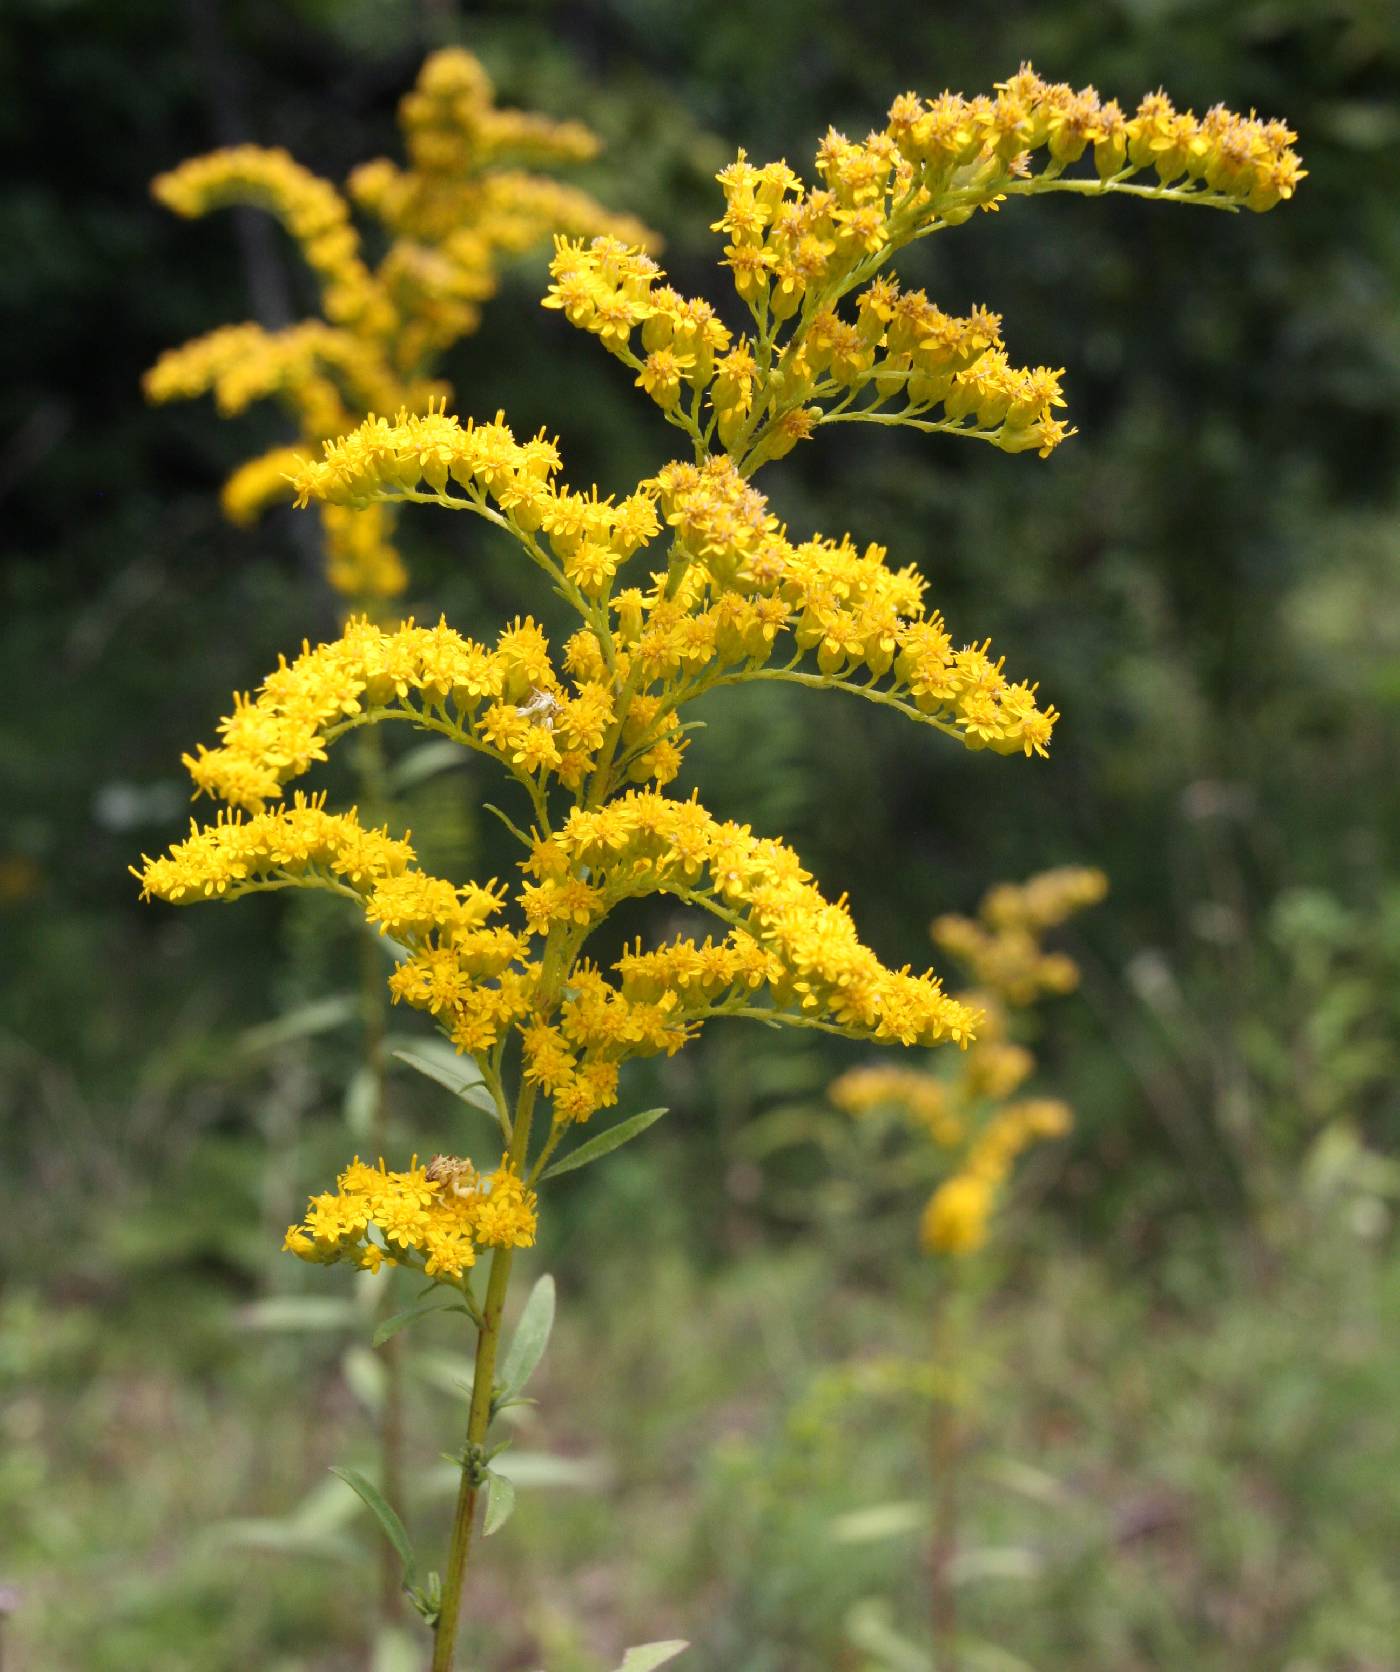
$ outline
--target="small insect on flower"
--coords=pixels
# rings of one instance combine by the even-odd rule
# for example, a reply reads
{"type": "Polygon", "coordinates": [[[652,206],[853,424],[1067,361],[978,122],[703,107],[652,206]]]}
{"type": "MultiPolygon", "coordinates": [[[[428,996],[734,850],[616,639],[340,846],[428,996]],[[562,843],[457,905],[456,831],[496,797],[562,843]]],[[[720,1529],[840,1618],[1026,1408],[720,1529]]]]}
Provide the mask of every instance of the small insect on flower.
{"type": "Polygon", "coordinates": [[[556,696],[547,690],[533,687],[527,702],[516,706],[516,713],[523,718],[540,721],[547,730],[553,730],[555,719],[560,711],[560,703],[556,696]]]}
{"type": "Polygon", "coordinates": [[[439,1154],[430,1161],[425,1170],[426,1179],[442,1186],[443,1194],[465,1199],[473,1194],[479,1182],[477,1173],[470,1161],[462,1158],[439,1154]]]}

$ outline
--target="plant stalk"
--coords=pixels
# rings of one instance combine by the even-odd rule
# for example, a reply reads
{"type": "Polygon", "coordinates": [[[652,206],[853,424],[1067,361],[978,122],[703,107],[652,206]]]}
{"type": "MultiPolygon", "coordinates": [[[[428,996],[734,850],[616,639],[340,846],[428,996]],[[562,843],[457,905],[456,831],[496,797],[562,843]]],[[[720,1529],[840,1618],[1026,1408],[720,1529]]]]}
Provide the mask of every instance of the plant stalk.
{"type": "MultiPolygon", "coordinates": [[[[514,1249],[500,1246],[493,1253],[477,1343],[461,1479],[456,1503],[440,1612],[435,1626],[431,1672],[452,1672],[464,1583],[470,1558],[475,1512],[484,1474],[484,1447],[493,1412],[495,1372],[505,1300],[511,1275],[514,1249]]],[[[524,1084],[518,1097],[509,1157],[516,1170],[523,1172],[527,1155],[536,1090],[532,1084],[524,1084]]],[[[549,965],[551,947],[547,945],[545,962],[549,965]]]]}
{"type": "Polygon", "coordinates": [[[495,1368],[504,1304],[511,1271],[513,1250],[499,1247],[493,1254],[476,1354],[465,1450],[466,1459],[457,1496],[441,1609],[434,1630],[432,1672],[452,1672],[464,1582],[470,1556],[475,1510],[482,1482],[478,1460],[490,1424],[495,1368]]]}

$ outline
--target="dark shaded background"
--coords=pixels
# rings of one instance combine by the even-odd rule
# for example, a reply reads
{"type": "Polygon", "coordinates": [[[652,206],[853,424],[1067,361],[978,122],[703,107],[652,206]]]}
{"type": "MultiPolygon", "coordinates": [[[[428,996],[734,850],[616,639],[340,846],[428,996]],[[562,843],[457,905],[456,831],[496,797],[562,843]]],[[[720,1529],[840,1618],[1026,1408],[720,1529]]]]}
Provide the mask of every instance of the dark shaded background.
{"type": "MultiPolygon", "coordinates": [[[[977,1628],[1010,1666],[1400,1667],[1394,1437],[1379,1439],[1400,1372],[1369,1308],[1400,1289],[1392,1252],[1400,900],[1396,879],[1400,610],[1396,478],[1400,367],[1400,14],[1383,0],[1113,0],[997,5],[552,3],[9,0],[1,17],[0,517],[5,553],[0,736],[0,1148],[5,1226],[0,1361],[21,1411],[0,1476],[0,1581],[21,1580],[21,1667],[359,1665],[353,1627],[325,1601],[341,1570],[271,1561],[252,1612],[171,1547],[212,1513],[273,1515],[319,1474],[300,1435],[273,1437],[199,1502],[200,1457],[285,1410],[302,1346],[237,1336],[232,1309],[297,1277],[267,1268],[268,1232],[335,1161],[350,1040],[331,1030],[286,1044],[247,1031],[334,991],[341,932],[320,913],[264,900],[228,913],[141,907],[125,866],[174,837],[187,813],[179,757],[284,650],[335,625],[290,511],[245,534],[220,521],[215,490],[233,463],[281,435],[275,414],[143,407],[138,378],[163,347],[229,320],[299,314],[308,290],[270,228],[230,216],[181,224],[149,201],[149,177],[188,154],[240,138],[281,145],[332,179],[396,144],[393,109],[431,44],[461,39],[487,62],[504,100],[588,120],[609,144],[581,181],[661,229],[678,286],[716,296],[713,173],[737,146],[804,165],[827,122],[862,132],[904,87],[983,89],[1029,56],[1046,76],[1287,115],[1311,173],[1296,202],[1262,218],[1070,199],[1012,204],[904,264],[949,309],[984,300],[1002,311],[1013,356],[1063,367],[1078,436],[1046,462],[885,432],[819,437],[764,483],[795,528],[849,529],[921,564],[956,633],[988,635],[1065,713],[1048,764],[968,755],[839,699],[767,690],[715,705],[687,768],[715,810],[788,835],[889,962],[926,961],[928,918],[1053,862],[1101,864],[1114,893],[1076,934],[1086,985],[1048,1021],[1045,1082],[1076,1103],[1078,1132],[990,1276],[988,1431],[1039,1467],[1062,1419],[1095,1436],[1067,1478],[1095,1499],[1111,1461],[1148,1535],[1101,1531],[1072,1570],[967,1581],[977,1628]],[[1202,1400],[1172,1480],[1162,1421],[1202,1400]],[[1301,1392],[1270,1431],[1266,1396],[1296,1374],[1301,1392]],[[1047,1314],[1090,1334],[1045,1346],[1047,1314]],[[152,1461],[170,1428],[195,1452],[152,1461]],[[1016,1387],[995,1365],[1041,1366],[1016,1387]]],[[[601,1601],[586,1586],[568,1536],[539,1523],[497,1609],[499,1666],[600,1667],[619,1620],[694,1635],[697,1668],[899,1667],[851,1608],[918,1590],[917,1560],[895,1539],[833,1557],[777,1530],[793,1391],[871,1346],[852,1322],[825,1340],[823,1288],[844,1284],[894,1338],[931,1279],[912,1258],[913,1202],[885,1205],[875,1226],[823,1194],[824,1165],[745,1135],[754,1119],[815,1109],[841,1046],[718,1037],[634,1089],[673,1108],[667,1136],[567,1202],[547,1253],[577,1311],[574,1369],[619,1392],[638,1474],[598,1523],[601,1601]],[[706,1312],[732,1363],[749,1362],[759,1296],[819,1334],[728,1407],[736,1378],[654,1385],[629,1357],[648,1317],[706,1312]],[[629,1565],[655,1515],[677,1515],[693,1543],[629,1565]]],[[[559,431],[571,479],[620,489],[670,455],[669,431],[594,343],[538,309],[543,259],[519,267],[449,366],[458,408],[559,431]]],[[[428,517],[411,527],[412,607],[480,632],[523,602],[509,555],[428,517]]],[[[473,813],[480,787],[465,776],[422,792],[413,822],[439,854],[490,873],[505,863],[473,813]]],[[[405,1086],[396,1105],[406,1147],[422,1142],[432,1101],[405,1086]]],[[[826,1451],[824,1485],[834,1513],[868,1497],[826,1451]]],[[[707,1331],[685,1322],[671,1352],[705,1358],[707,1331]]],[[[990,1487],[977,1537],[1007,1538],[990,1487]]]]}

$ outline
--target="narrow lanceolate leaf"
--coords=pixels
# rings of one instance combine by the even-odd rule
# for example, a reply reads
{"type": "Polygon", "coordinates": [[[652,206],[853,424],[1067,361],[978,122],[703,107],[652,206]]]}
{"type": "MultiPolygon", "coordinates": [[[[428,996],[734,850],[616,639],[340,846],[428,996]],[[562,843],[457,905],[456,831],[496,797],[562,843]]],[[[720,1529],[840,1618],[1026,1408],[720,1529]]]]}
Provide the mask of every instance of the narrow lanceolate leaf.
{"type": "Polygon", "coordinates": [[[527,1300],[502,1367],[500,1381],[502,1393],[507,1396],[515,1395],[523,1388],[544,1354],[554,1322],[556,1298],[555,1285],[552,1276],[545,1274],[538,1279],[527,1300]]]}
{"type": "Polygon", "coordinates": [[[634,1647],[628,1650],[616,1672],[652,1672],[681,1654],[690,1644],[685,1640],[665,1640],[634,1647]]]}
{"type": "Polygon", "coordinates": [[[359,1015],[360,1001],[355,994],[337,994],[314,1000],[271,1021],[246,1030],[238,1040],[239,1048],[248,1053],[258,1053],[353,1022],[359,1015]]]}
{"type": "Polygon", "coordinates": [[[630,1117],[601,1133],[546,1169],[542,1177],[548,1178],[560,1175],[588,1165],[634,1138],[651,1126],[667,1112],[667,1108],[659,1107],[630,1117]]]}
{"type": "Polygon", "coordinates": [[[498,1112],[494,1099],[483,1081],[479,1070],[471,1060],[459,1057],[447,1047],[436,1041],[417,1042],[410,1048],[395,1049],[392,1054],[399,1061],[449,1090],[461,1100],[481,1109],[497,1118],[498,1112]]]}
{"type": "Polygon", "coordinates": [[[515,1485],[504,1476],[491,1471],[487,1478],[485,1514],[483,1528],[483,1536],[490,1536],[506,1523],[514,1509],[516,1500],[515,1485]]]}
{"type": "Polygon", "coordinates": [[[374,1128],[380,1093],[379,1076],[369,1065],[361,1065],[352,1076],[347,1086],[343,1106],[343,1114],[347,1130],[354,1139],[361,1140],[367,1139],[374,1128]]]}
{"type": "Polygon", "coordinates": [[[287,1295],[268,1297],[248,1304],[238,1310],[237,1319],[245,1328],[274,1331],[337,1330],[350,1327],[354,1323],[355,1309],[350,1301],[330,1296],[287,1295]]]}
{"type": "Polygon", "coordinates": [[[417,1567],[414,1550],[403,1523],[376,1486],[357,1470],[343,1466],[333,1466],[330,1471],[352,1488],[376,1517],[382,1529],[403,1563],[405,1584],[415,1583],[417,1567]]]}
{"type": "Polygon", "coordinates": [[[426,781],[440,772],[464,764],[466,752],[461,746],[447,739],[435,739],[419,745],[406,753],[397,764],[391,775],[391,787],[397,794],[426,781]]]}
{"type": "Polygon", "coordinates": [[[452,1296],[444,1303],[441,1297],[445,1294],[450,1296],[452,1292],[437,1286],[431,1294],[407,1308],[383,1320],[373,1332],[372,1345],[377,1348],[402,1329],[424,1317],[441,1312],[459,1312],[467,1315],[468,1310],[460,1296],[452,1296]]]}

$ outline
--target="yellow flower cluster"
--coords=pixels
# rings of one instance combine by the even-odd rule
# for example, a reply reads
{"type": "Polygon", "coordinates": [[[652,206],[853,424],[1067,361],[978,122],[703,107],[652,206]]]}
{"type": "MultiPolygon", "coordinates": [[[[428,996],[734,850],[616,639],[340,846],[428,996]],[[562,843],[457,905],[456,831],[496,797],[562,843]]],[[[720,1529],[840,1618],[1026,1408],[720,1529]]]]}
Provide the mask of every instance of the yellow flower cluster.
{"type": "Polygon", "coordinates": [[[389,632],[360,617],[351,619],[340,639],[304,652],[269,676],[255,698],[243,696],[220,725],[221,745],[183,758],[198,791],[255,811],[280,794],[285,784],[325,758],[328,744],[348,729],[384,717],[404,718],[499,760],[518,777],[535,781],[549,774],[576,788],[591,769],[615,714],[608,689],[584,679],[567,692],[553,669],[547,639],[530,617],[501,631],[492,649],[468,640],[442,622],[430,629],[409,623],[389,632]]]}
{"type": "Polygon", "coordinates": [[[539,114],[496,108],[491,80],[477,58],[461,48],[447,48],[433,54],[423,65],[416,86],[400,102],[400,122],[412,168],[425,177],[453,178],[471,175],[506,158],[542,164],[585,162],[601,149],[597,137],[578,121],[556,122],[539,114]]]}
{"type": "Polygon", "coordinates": [[[142,898],[161,898],[175,905],[282,887],[307,879],[322,879],[363,896],[384,880],[401,875],[414,856],[408,842],[390,837],[385,830],[365,830],[352,810],[345,815],[326,812],[323,795],[308,797],[298,794],[292,804],[250,816],[221,812],[214,826],[199,827],[192,822],[190,836],[156,860],[143,855],[142,868],[131,870],[142,884],[142,898]]]}
{"type": "MultiPolygon", "coordinates": [[[[753,339],[736,342],[707,302],[686,298],[660,282],[665,275],[650,256],[609,236],[587,242],[558,239],[545,306],[559,310],[637,373],[636,383],[669,415],[688,428],[707,421],[707,432],[741,457],[745,471],[784,455],[822,424],[885,411],[887,401],[902,396],[899,420],[971,434],[1011,453],[1037,449],[1045,457],[1069,432],[1053,412],[1064,404],[1057,371],[1013,368],[1002,347],[999,318],[980,307],[964,318],[945,314],[920,291],[902,292],[894,279],[877,279],[857,297],[855,321],[842,320],[832,304],[814,308],[766,372],[761,373],[753,339]],[[941,419],[924,423],[925,415],[942,407],[941,419]],[[683,394],[692,397],[689,413],[680,410],[683,394]],[[640,329],[639,354],[631,344],[640,329]]],[[[783,291],[779,286],[767,298],[776,312],[783,291]]]]}
{"type": "MultiPolygon", "coordinates": [[[[274,331],[250,324],[222,328],[165,353],[147,375],[146,394],[157,403],[213,393],[221,413],[235,415],[257,400],[277,397],[295,419],[303,450],[350,429],[366,410],[424,410],[448,390],[427,375],[438,355],[479,325],[481,304],[495,292],[501,263],[554,234],[614,234],[640,246],[655,241],[640,221],[606,212],[588,194],[507,165],[533,161],[548,166],[585,159],[596,152],[597,140],[582,126],[495,108],[490,80],[472,55],[454,47],[431,55],[400,111],[409,168],[381,159],[361,166],[350,179],[350,197],[383,226],[389,245],[376,268],[366,266],[346,198],[283,151],[243,145],[189,160],[153,183],[158,200],[188,218],[231,204],[253,204],[278,216],[320,281],[323,316],[274,331]]],[[[370,518],[322,513],[328,578],[334,589],[364,606],[403,593],[408,580],[393,541],[393,512],[383,508],[370,518]]],[[[279,447],[241,466],[224,488],[224,505],[233,521],[250,522],[271,504],[289,502],[296,459],[279,447]]]]}
{"type": "MultiPolygon", "coordinates": [[[[897,1107],[914,1125],[925,1129],[939,1147],[951,1147],[962,1141],[967,1129],[957,1109],[955,1089],[947,1082],[919,1069],[872,1064],[847,1071],[829,1086],[829,1097],[837,1107],[852,1115],[863,1115],[882,1108],[897,1107]]],[[[983,1048],[983,1026],[979,1025],[976,1042],[966,1055],[983,1048]]]]}
{"type": "Polygon", "coordinates": [[[717,821],[693,799],[681,803],[653,791],[629,791],[596,810],[576,810],[552,836],[536,838],[518,898],[524,930],[486,926],[504,906],[504,891],[493,885],[460,887],[412,868],[412,847],[304,798],[249,816],[225,814],[137,872],[145,894],[179,904],[293,885],[329,887],[358,899],[367,918],[407,949],[389,980],[394,997],[430,1012],[460,1050],[479,1056],[497,1050],[514,1027],[522,1036],[526,1079],[553,1096],[556,1120],[581,1120],[615,1101],[618,1065],[628,1058],[676,1051],[712,1017],[743,1014],[905,1045],[970,1041],[980,1015],[972,1005],[948,997],[932,974],[888,969],[860,941],[845,903],[826,901],[790,849],[734,823],[717,821]],[[725,923],[723,941],[681,938],[650,951],[628,949],[614,962],[615,984],[572,951],[622,899],[666,893],[725,923]],[[544,949],[557,939],[569,960],[560,1004],[542,964],[544,949]]]}
{"type": "Polygon", "coordinates": [[[518,899],[529,932],[545,940],[557,931],[568,948],[577,945],[623,899],[665,892],[724,921],[730,931],[722,941],[681,938],[650,951],[628,949],[615,961],[616,985],[583,959],[571,963],[557,1024],[543,1018],[543,974],[518,934],[476,927],[496,898],[474,900],[461,932],[442,932],[454,903],[450,885],[431,882],[441,899],[418,898],[415,916],[385,911],[384,898],[419,886],[417,878],[380,886],[369,900],[368,915],[416,948],[390,978],[395,996],[433,1013],[460,1049],[478,1054],[495,1048],[513,1023],[523,1037],[526,1079],[553,1096],[556,1120],[581,1120],[615,1101],[618,1064],[632,1057],[675,1052],[713,1016],[756,1015],[882,1041],[931,1045],[947,1038],[966,1045],[979,1019],[973,1007],[948,998],[932,975],[886,969],[859,941],[845,904],[825,901],[789,849],[735,824],[718,822],[693,800],[681,803],[651,791],[630,791],[594,812],[577,811],[552,838],[537,840],[518,899]]]}
{"type": "Polygon", "coordinates": [[[1092,86],[1079,89],[1044,82],[1028,64],[996,88],[996,98],[945,94],[927,103],[911,92],[894,101],[884,135],[915,170],[916,187],[933,196],[958,193],[965,202],[1005,189],[1009,182],[1031,179],[1031,157],[1044,151],[1043,179],[1051,182],[1090,151],[1100,185],[1115,186],[1150,168],[1156,174],[1156,189],[1176,188],[1178,195],[1193,194],[1264,211],[1291,197],[1306,173],[1291,146],[1297,136],[1283,122],[1246,118],[1217,105],[1199,119],[1190,111],[1178,112],[1164,91],[1146,94],[1132,116],[1126,116],[1116,101],[1103,101],[1092,86]]]}
{"type": "MultiPolygon", "coordinates": [[[[213,394],[221,415],[237,416],[258,400],[279,398],[305,432],[333,433],[347,422],[346,413],[405,399],[404,389],[376,348],[335,327],[313,319],[275,332],[252,323],[223,327],[163,354],[146,375],[144,386],[148,398],[159,403],[213,394]]],[[[435,384],[417,384],[407,393],[415,402],[426,403],[440,388],[435,384]]],[[[282,453],[280,449],[262,457],[269,464],[282,453]]],[[[284,480],[280,497],[284,503],[291,498],[284,480]]]]}
{"type": "MultiPolygon", "coordinates": [[[[912,565],[892,571],[883,548],[815,537],[794,544],[728,455],[714,455],[699,465],[673,461],[619,503],[555,485],[558,451],[543,435],[519,444],[502,420],[464,425],[436,410],[422,417],[371,418],[294,474],[298,503],[363,506],[422,496],[491,516],[491,500],[534,559],[583,606],[587,623],[566,645],[566,669],[599,690],[597,708],[604,709],[604,686],[635,691],[622,732],[635,780],[668,783],[680,766],[680,746],[673,738],[676,706],[715,684],[758,678],[831,683],[947,731],[975,750],[1045,755],[1058,713],[1039,706],[1035,685],[1010,680],[986,643],[956,646],[940,614],[925,610],[923,581],[912,565]],[[664,522],[676,541],[670,567],[647,588],[612,589],[621,565],[655,538],[664,522]],[[587,610],[607,604],[608,632],[587,610]],[[815,671],[798,671],[807,655],[815,660],[815,671]]],[[[564,727],[563,747],[551,749],[560,684],[544,660],[533,683],[538,706],[514,717],[496,713],[491,724],[507,732],[486,739],[532,771],[543,765],[574,789],[594,763],[564,727]]]]}
{"type": "Polygon", "coordinates": [[[557,123],[536,114],[496,108],[491,83],[480,63],[463,49],[451,48],[434,53],[424,64],[416,86],[401,100],[399,119],[410,167],[403,169],[383,157],[359,166],[349,178],[349,193],[358,206],[379,221],[392,243],[379,275],[407,318],[395,346],[398,365],[409,368],[478,328],[481,302],[495,293],[500,258],[525,252],[553,232],[589,235],[606,232],[646,246],[656,237],[632,216],[609,214],[585,193],[510,165],[526,162],[551,167],[589,160],[600,149],[596,136],[577,122],[557,123]]]}
{"type": "Polygon", "coordinates": [[[251,527],[268,508],[285,501],[288,494],[288,480],[301,461],[296,448],[276,448],[247,461],[228,477],[221,492],[222,509],[230,521],[241,527],[251,527]]]}
{"type": "Polygon", "coordinates": [[[536,1198],[505,1159],[495,1172],[479,1174],[468,1160],[439,1155],[424,1168],[414,1159],[407,1171],[387,1171],[382,1160],[374,1168],[356,1158],[338,1178],[336,1191],[311,1197],[305,1221],[288,1228],[283,1249],[316,1264],[351,1263],[361,1269],[376,1270],[383,1264],[412,1266],[441,1281],[458,1281],[475,1262],[479,1249],[528,1247],[534,1244],[537,1227],[536,1198]]]}
{"type": "Polygon", "coordinates": [[[775,1005],[845,1033],[908,1045],[970,1040],[977,1020],[976,1009],[948,998],[933,975],[889,970],[859,941],[845,901],[825,901],[791,849],[776,839],[756,837],[747,826],[715,820],[693,797],[685,802],[646,790],[626,792],[600,808],[573,810],[554,837],[537,844],[526,868],[540,881],[524,890],[526,914],[545,924],[565,910],[590,918],[629,896],[667,892],[724,920],[733,930],[723,949],[704,950],[685,940],[646,959],[624,957],[617,968],[639,998],[650,990],[684,995],[676,1000],[691,1016],[717,1013],[763,982],[775,1005]],[[577,894],[580,868],[586,868],[588,896],[577,894]]]}
{"type": "Polygon", "coordinates": [[[981,1009],[976,1039],[949,1075],[871,1065],[850,1070],[829,1088],[834,1104],[855,1116],[882,1109],[897,1110],[941,1148],[957,1153],[953,1172],[938,1186],[924,1212],[921,1235],[924,1246],[932,1252],[971,1253],[984,1243],[990,1214],[1017,1155],[1036,1140],[1061,1136],[1070,1129],[1071,1115],[1065,1103],[1046,1099],[1010,1100],[1036,1068],[1032,1052],[1008,1037],[1009,1010],[1033,1005],[1044,994],[1071,991],[1078,978],[1077,966],[1067,955],[1043,952],[1040,937],[1075,913],[1103,899],[1108,881],[1098,869],[1063,867],[1039,874],[1022,884],[999,884],[985,895],[976,918],[942,917],[933,926],[934,941],[966,965],[977,986],[958,998],[981,1009]]]}
{"type": "Polygon", "coordinates": [[[1103,900],[1109,886],[1102,870],[1064,866],[1041,874],[1022,885],[1002,884],[992,889],[983,900],[976,920],[954,915],[940,916],[932,926],[933,941],[967,967],[976,986],[1017,1007],[1033,1003],[1040,995],[1071,992],[1078,982],[1078,967],[1064,954],[1043,952],[1039,938],[1073,914],[1103,900]]]}
{"type": "Polygon", "coordinates": [[[384,336],[391,323],[384,298],[360,255],[360,241],[343,198],[336,188],[296,162],[285,150],[241,144],[186,161],[153,181],[152,194],[166,207],[186,218],[197,218],[223,207],[246,205],[262,208],[280,220],[321,282],[326,320],[335,325],[360,328],[367,336],[384,336]]]}
{"type": "Polygon", "coordinates": [[[981,309],[956,319],[879,271],[903,246],[1015,197],[1045,192],[1122,193],[1230,208],[1266,209],[1291,196],[1304,175],[1287,126],[1214,108],[1203,118],[1177,111],[1163,92],[1148,95],[1131,118],[1091,89],[1045,83],[1028,64],[987,97],[946,93],[928,103],[912,92],[894,100],[885,127],[856,142],[831,129],[815,153],[816,186],[808,186],[783,161],[756,165],[743,152],[718,174],[726,209],[712,227],[725,239],[722,262],[753,319],[753,332],[736,340],[708,303],[677,294],[645,251],[612,237],[558,242],[545,306],[559,310],[636,372],[636,384],[701,445],[718,438],[747,474],[832,422],[875,422],[972,435],[1007,451],[1050,454],[1066,436],[1059,370],[1013,367],[1003,350],[997,317],[981,309]],[[1092,178],[1064,174],[1092,147],[1096,169],[1092,178]],[[1151,185],[1133,178],[1150,168],[1151,185]]]}
{"type": "Polygon", "coordinates": [[[992,1209],[1017,1156],[1034,1141],[1063,1137],[1072,1126],[1069,1107],[1058,1100],[1042,1099],[1007,1104],[994,1115],[970,1148],[960,1171],[941,1183],[930,1198],[921,1219],[920,1235],[923,1246],[933,1253],[970,1254],[985,1244],[992,1209]]]}
{"type": "MultiPolygon", "coordinates": [[[[197,788],[236,808],[139,870],[144,893],[177,902],[297,885],[348,895],[402,953],[389,985],[477,1063],[510,1145],[511,1169],[489,1192],[453,1173],[474,1218],[455,1250],[492,1242],[488,1205],[515,1203],[570,1125],[614,1104],[623,1061],[678,1050],[713,1017],[739,1016],[894,1044],[970,1046],[948,1076],[861,1070],[841,1081],[836,1098],[850,1110],[902,1107],[955,1165],[928,1211],[927,1243],[954,1251],[975,1247],[1017,1153],[1068,1124],[1063,1105],[1016,1098],[1035,1062],[1009,1034],[1006,1009],[1073,985],[1073,964],[1041,949],[1042,934],[1105,891],[1100,873],[1062,870],[989,894],[976,921],[940,919],[934,937],[970,965],[977,989],[950,996],[932,973],[889,968],[860,939],[844,898],[828,900],[788,846],[665,791],[683,766],[685,705],[717,687],[767,679],[847,692],[994,753],[1045,754],[1057,716],[980,641],[956,644],[914,567],[892,568],[882,547],[821,536],[793,540],[751,478],[822,424],[860,420],[974,435],[1009,451],[1051,451],[1064,434],[1058,371],[1012,367],[994,313],[947,314],[882,271],[897,248],[1003,198],[1041,189],[1119,191],[1208,203],[1286,196],[1284,130],[1214,113],[1193,128],[1183,186],[1159,137],[1188,132],[1160,99],[1123,126],[1123,161],[1089,181],[1059,175],[1090,144],[1115,145],[1111,106],[1045,86],[1027,69],[989,100],[897,101],[887,129],[859,144],[828,134],[810,191],[785,165],[738,162],[723,172],[725,255],[753,324],[738,338],[707,303],[671,289],[633,230],[573,227],[557,243],[548,305],[601,339],[692,446],[621,497],[568,488],[547,433],[519,440],[504,420],[460,423],[428,385],[324,434],[286,474],[298,504],[315,504],[359,581],[384,594],[398,584],[389,519],[402,501],[431,502],[480,517],[511,538],[578,620],[556,653],[533,618],[517,618],[484,644],[439,624],[384,627],[354,615],[339,638],[284,662],[221,723],[219,744],[185,758],[197,788]],[[440,735],[500,763],[529,798],[528,829],[499,814],[524,852],[517,886],[461,885],[417,870],[409,844],[305,798],[279,799],[349,729],[390,719],[440,735]],[[712,934],[626,945],[605,970],[585,954],[591,935],[625,902],[659,894],[709,922],[712,934]],[[530,1167],[530,1127],[539,1097],[551,1103],[552,1131],[530,1167]],[[1027,156],[1044,145],[1052,158],[1036,176],[1027,156]],[[1150,161],[1158,186],[1130,181],[1150,161]],[[1229,147],[1253,160],[1225,170],[1229,147]]],[[[397,324],[354,341],[377,358],[356,369],[358,390],[423,375],[431,347],[466,326],[502,251],[520,247],[531,201],[583,221],[589,212],[494,166],[503,156],[557,158],[587,149],[579,131],[497,113],[475,61],[454,53],[433,58],[403,111],[410,169],[377,162],[358,172],[353,190],[395,239],[370,281],[397,324]]],[[[159,373],[167,393],[203,382],[230,409],[272,391],[311,411],[349,398],[350,364],[318,324],[303,326],[304,362],[247,336],[208,341],[159,373]]],[[[398,1242],[385,1215],[436,1211],[445,1178],[379,1171],[332,1196],[291,1239],[302,1254],[388,1245],[430,1256],[424,1227],[398,1242]]],[[[318,271],[359,260],[318,193],[279,163],[265,189],[288,223],[317,244],[318,271]]],[[[248,517],[269,500],[285,452],[234,477],[229,510],[248,517]]]]}

